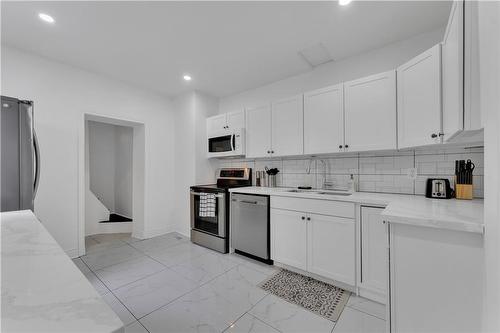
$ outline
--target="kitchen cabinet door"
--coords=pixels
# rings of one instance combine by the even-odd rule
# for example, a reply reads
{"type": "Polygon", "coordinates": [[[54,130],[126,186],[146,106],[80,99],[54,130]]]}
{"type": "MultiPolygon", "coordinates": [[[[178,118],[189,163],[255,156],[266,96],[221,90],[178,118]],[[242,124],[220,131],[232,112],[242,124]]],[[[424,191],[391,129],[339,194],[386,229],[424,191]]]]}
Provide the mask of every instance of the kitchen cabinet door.
{"type": "Polygon", "coordinates": [[[421,333],[481,332],[481,326],[483,311],[484,266],[484,238],[482,234],[402,224],[389,223],[390,287],[389,299],[390,323],[390,333],[404,332],[421,333]]]}
{"type": "Polygon", "coordinates": [[[355,220],[345,218],[330,216],[312,214],[308,214],[307,219],[307,271],[341,282],[351,285],[355,285],[355,220]]]}
{"type": "Polygon", "coordinates": [[[344,83],[345,99],[345,151],[364,151],[390,149],[396,149],[396,80],[394,71],[390,71],[344,83]]]}
{"type": "Polygon", "coordinates": [[[271,156],[271,110],[270,105],[266,105],[246,110],[246,157],[251,158],[266,157],[271,156]]]}
{"type": "Polygon", "coordinates": [[[398,148],[402,148],[422,146],[440,143],[441,139],[440,134],[442,130],[441,121],[441,52],[440,43],[401,66],[397,69],[398,105],[398,148]]]}
{"type": "Polygon", "coordinates": [[[463,96],[464,74],[463,70],[464,60],[464,16],[464,0],[454,1],[452,7],[444,39],[442,45],[442,80],[443,108],[443,140],[446,141],[450,140],[464,128],[464,113],[463,96]]]}
{"type": "Polygon", "coordinates": [[[303,154],[303,95],[299,95],[294,97],[278,101],[272,103],[272,150],[272,156],[280,156],[299,155],[303,154]]]}
{"type": "Polygon", "coordinates": [[[387,283],[387,264],[386,260],[387,250],[387,237],[381,213],[384,210],[381,208],[367,207],[361,207],[361,213],[359,237],[360,241],[360,265],[359,284],[363,291],[366,289],[371,295],[362,295],[385,304],[385,298],[387,283]]]}
{"type": "Polygon", "coordinates": [[[344,117],[343,94],[343,83],[304,94],[304,154],[317,154],[338,152],[343,151],[344,139],[344,117]]]}
{"type": "Polygon", "coordinates": [[[307,227],[306,214],[299,212],[276,209],[271,209],[271,257],[274,261],[301,269],[305,271],[307,267],[306,263],[307,257],[306,253],[307,249],[306,244],[307,239],[306,234],[307,227]]]}
{"type": "Polygon", "coordinates": [[[207,133],[208,137],[210,137],[219,133],[226,131],[226,114],[222,114],[220,115],[214,116],[207,118],[206,123],[207,121],[207,133]]]}
{"type": "Polygon", "coordinates": [[[240,129],[245,128],[245,112],[243,111],[235,111],[237,112],[233,112],[227,113],[227,126],[229,130],[236,130],[240,129]]]}

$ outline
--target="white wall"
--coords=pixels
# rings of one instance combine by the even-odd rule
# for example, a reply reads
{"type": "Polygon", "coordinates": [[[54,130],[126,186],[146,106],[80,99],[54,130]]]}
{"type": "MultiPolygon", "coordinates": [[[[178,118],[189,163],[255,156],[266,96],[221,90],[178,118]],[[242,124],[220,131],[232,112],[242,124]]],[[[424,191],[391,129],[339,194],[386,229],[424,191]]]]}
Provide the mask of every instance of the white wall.
{"type": "Polygon", "coordinates": [[[79,209],[85,209],[79,203],[79,175],[84,169],[83,161],[79,160],[79,151],[83,138],[81,129],[83,125],[85,113],[99,114],[114,118],[131,120],[144,123],[145,153],[144,207],[145,219],[141,230],[136,234],[141,238],[171,231],[173,227],[174,197],[173,187],[174,181],[174,114],[172,104],[168,99],[138,88],[63,64],[55,62],[2,45],[1,56],[1,78],[2,94],[21,98],[35,100],[35,127],[40,142],[41,160],[41,173],[40,184],[35,202],[35,213],[63,248],[73,257],[78,254],[79,228],[79,209]]]}
{"type": "Polygon", "coordinates": [[[480,98],[481,113],[485,118],[485,130],[484,134],[485,148],[485,198],[485,259],[486,277],[484,293],[484,332],[500,332],[500,209],[500,87],[500,2],[479,2],[479,48],[481,93],[480,98]]]}
{"type": "Polygon", "coordinates": [[[312,71],[276,82],[251,90],[220,99],[220,113],[240,110],[246,107],[255,107],[271,101],[346,81],[393,69],[443,40],[444,28],[420,35],[410,39],[391,44],[381,48],[353,57],[319,66],[312,71]]]}
{"type": "Polygon", "coordinates": [[[89,145],[89,171],[90,189],[103,204],[107,207],[110,212],[116,213],[128,217],[132,218],[132,170],[133,138],[133,131],[132,127],[120,126],[102,122],[88,121],[89,145]]]}
{"type": "Polygon", "coordinates": [[[115,129],[114,125],[91,121],[90,120],[88,125],[89,141],[89,172],[90,190],[106,207],[111,212],[115,212],[115,179],[116,161],[115,129]]]}
{"type": "Polygon", "coordinates": [[[133,129],[130,127],[115,125],[115,177],[114,181],[115,185],[115,212],[121,215],[132,218],[133,216],[132,198],[133,186],[132,182],[133,148],[133,129]]]}
{"type": "Polygon", "coordinates": [[[185,235],[189,235],[190,231],[190,206],[189,187],[196,184],[206,184],[215,182],[215,170],[218,162],[206,159],[206,118],[217,113],[218,109],[218,100],[212,97],[196,92],[190,92],[177,97],[174,101],[174,107],[176,111],[175,125],[175,139],[176,143],[175,152],[175,190],[176,196],[175,201],[176,211],[175,218],[177,231],[185,235]]]}

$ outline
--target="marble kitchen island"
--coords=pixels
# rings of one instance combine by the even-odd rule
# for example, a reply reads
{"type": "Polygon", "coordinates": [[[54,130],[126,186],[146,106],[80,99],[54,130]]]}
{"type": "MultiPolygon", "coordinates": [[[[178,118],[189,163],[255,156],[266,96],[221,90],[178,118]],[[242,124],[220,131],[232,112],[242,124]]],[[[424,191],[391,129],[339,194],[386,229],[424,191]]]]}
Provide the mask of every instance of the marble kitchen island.
{"type": "Polygon", "coordinates": [[[0,214],[1,239],[1,332],[123,332],[123,324],[117,316],[102,299],[92,286],[30,210],[4,213],[0,214]]]}

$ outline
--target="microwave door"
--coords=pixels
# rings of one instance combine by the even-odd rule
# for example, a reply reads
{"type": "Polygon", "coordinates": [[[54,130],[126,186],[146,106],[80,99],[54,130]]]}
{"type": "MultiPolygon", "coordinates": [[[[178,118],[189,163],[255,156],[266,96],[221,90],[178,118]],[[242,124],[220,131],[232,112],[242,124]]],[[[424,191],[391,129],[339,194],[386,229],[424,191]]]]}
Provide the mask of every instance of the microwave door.
{"type": "Polygon", "coordinates": [[[233,151],[233,138],[232,140],[233,135],[223,135],[225,136],[221,136],[209,138],[209,153],[222,153],[229,152],[233,151]]]}

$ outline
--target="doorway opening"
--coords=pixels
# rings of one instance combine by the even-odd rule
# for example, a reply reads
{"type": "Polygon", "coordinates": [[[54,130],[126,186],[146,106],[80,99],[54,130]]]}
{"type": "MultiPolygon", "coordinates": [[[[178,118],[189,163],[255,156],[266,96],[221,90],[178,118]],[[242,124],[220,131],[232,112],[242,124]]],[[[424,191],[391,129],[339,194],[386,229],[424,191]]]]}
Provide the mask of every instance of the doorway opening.
{"type": "Polygon", "coordinates": [[[84,152],[83,157],[84,167],[83,192],[79,191],[83,196],[83,218],[80,225],[79,255],[85,254],[93,245],[98,245],[100,238],[121,238],[125,236],[141,238],[144,227],[144,169],[145,151],[144,124],[131,121],[87,114],[84,117],[84,152]]]}

